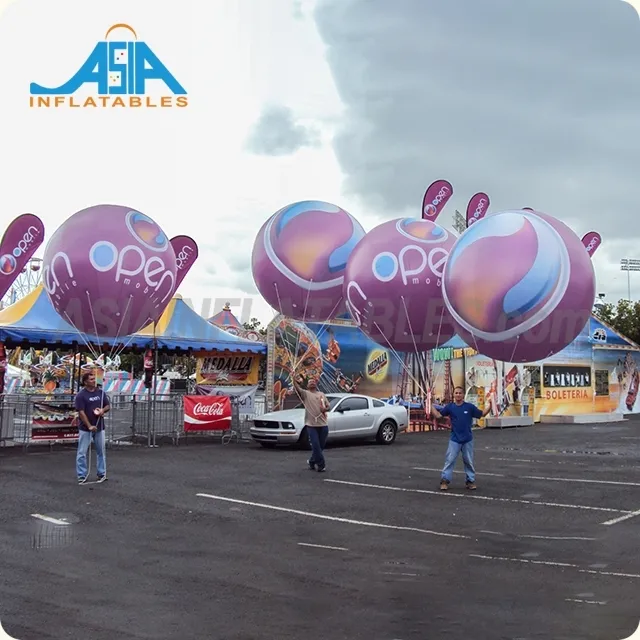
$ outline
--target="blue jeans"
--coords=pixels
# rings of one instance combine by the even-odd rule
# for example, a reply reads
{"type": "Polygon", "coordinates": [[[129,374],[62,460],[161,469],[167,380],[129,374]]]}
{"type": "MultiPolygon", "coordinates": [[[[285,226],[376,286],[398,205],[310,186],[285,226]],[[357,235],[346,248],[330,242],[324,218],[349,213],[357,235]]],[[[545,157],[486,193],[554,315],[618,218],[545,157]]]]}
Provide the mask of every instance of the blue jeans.
{"type": "Polygon", "coordinates": [[[328,435],[328,426],[324,426],[322,427],[306,427],[308,434],[310,444],[312,448],[312,454],[309,460],[309,464],[315,464],[321,469],[325,467],[325,460],[323,452],[328,435]]]}
{"type": "Polygon", "coordinates": [[[92,438],[95,447],[97,460],[97,475],[100,476],[106,475],[105,433],[105,430],[94,432],[79,430],[79,435],[76,462],[76,471],[78,479],[87,477],[87,454],[92,438]]]}
{"type": "Polygon", "coordinates": [[[450,440],[446,454],[445,463],[442,473],[442,479],[451,482],[455,464],[460,453],[462,453],[464,468],[466,475],[466,482],[475,483],[475,469],[473,463],[474,443],[472,441],[462,444],[450,440]]]}

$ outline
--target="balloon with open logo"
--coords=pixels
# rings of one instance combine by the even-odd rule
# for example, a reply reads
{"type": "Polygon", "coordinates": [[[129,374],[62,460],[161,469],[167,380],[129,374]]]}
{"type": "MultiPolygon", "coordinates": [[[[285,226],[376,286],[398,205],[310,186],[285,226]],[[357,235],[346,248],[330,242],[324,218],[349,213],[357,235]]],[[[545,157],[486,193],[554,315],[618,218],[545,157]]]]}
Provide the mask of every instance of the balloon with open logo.
{"type": "Polygon", "coordinates": [[[493,213],[475,223],[462,234],[453,247],[446,265],[443,282],[444,299],[455,321],[459,335],[467,344],[489,357],[506,362],[522,363],[542,360],[562,350],[576,338],[588,322],[595,299],[595,275],[591,259],[580,239],[566,224],[547,214],[531,210],[516,210],[493,213]]]}
{"type": "Polygon", "coordinates": [[[401,218],[382,223],[367,234],[350,255],[345,275],[344,295],[349,312],[363,332],[381,345],[403,352],[425,351],[442,345],[454,335],[455,330],[442,298],[441,283],[444,266],[455,241],[455,235],[434,222],[425,219],[401,218]]]}
{"type": "Polygon", "coordinates": [[[145,214],[125,206],[105,204],[86,208],[69,217],[55,232],[46,247],[43,259],[43,284],[56,312],[79,331],[89,336],[112,338],[137,332],[149,323],[157,321],[174,294],[176,283],[176,258],[174,250],[166,234],[155,221],[145,214]]]}
{"type": "Polygon", "coordinates": [[[255,283],[261,295],[277,311],[288,317],[300,320],[326,321],[344,311],[342,300],[344,273],[349,256],[357,244],[365,235],[365,231],[353,216],[338,206],[320,201],[301,201],[286,206],[275,213],[262,226],[255,239],[252,256],[252,270],[255,283]]]}

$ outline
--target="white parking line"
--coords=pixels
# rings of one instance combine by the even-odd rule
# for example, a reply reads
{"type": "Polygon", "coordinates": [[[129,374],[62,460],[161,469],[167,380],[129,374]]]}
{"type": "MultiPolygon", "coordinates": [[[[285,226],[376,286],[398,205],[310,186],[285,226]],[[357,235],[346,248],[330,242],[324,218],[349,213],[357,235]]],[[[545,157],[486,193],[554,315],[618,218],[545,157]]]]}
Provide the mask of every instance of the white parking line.
{"type": "MultiPolygon", "coordinates": [[[[413,470],[418,470],[441,473],[442,469],[433,468],[419,467],[413,467],[413,470]]],[[[478,477],[490,476],[491,477],[507,477],[503,474],[487,473],[477,473],[478,477]]],[[[465,472],[458,471],[454,471],[454,473],[460,474],[465,472]]]]}
{"type": "MultiPolygon", "coordinates": [[[[550,536],[534,535],[516,534],[515,538],[530,539],[555,540],[556,541],[594,541],[598,538],[584,537],[562,536],[550,536]]],[[[489,535],[504,536],[505,534],[501,532],[497,532],[489,530],[480,530],[480,533],[488,534],[489,535]]]]}
{"type": "Polygon", "coordinates": [[[555,562],[534,560],[530,560],[519,558],[500,557],[472,554],[468,555],[472,558],[505,562],[514,562],[526,564],[531,564],[548,566],[560,568],[570,568],[575,569],[580,573],[593,574],[605,576],[620,577],[627,578],[640,579],[640,575],[617,572],[609,572],[583,569],[578,565],[570,563],[555,562]]]}
{"type": "Polygon", "coordinates": [[[411,532],[451,538],[468,539],[471,537],[464,535],[428,530],[417,528],[392,525],[350,519],[287,508],[278,506],[236,499],[203,493],[198,493],[196,497],[201,497],[216,500],[277,511],[331,521],[362,526],[411,532]]]}
{"type": "Polygon", "coordinates": [[[555,478],[536,476],[521,476],[522,479],[527,479],[549,481],[567,482],[609,485],[632,486],[640,487],[640,483],[616,481],[612,481],[589,479],[562,478],[554,477],[555,478]]]}
{"type": "Polygon", "coordinates": [[[577,599],[566,598],[565,601],[568,602],[580,603],[594,605],[606,605],[606,602],[589,600],[577,599]]]}
{"type": "Polygon", "coordinates": [[[344,551],[348,551],[348,549],[343,547],[332,546],[315,544],[307,543],[303,543],[299,542],[298,545],[301,546],[315,548],[333,550],[344,551]]]}
{"type": "MultiPolygon", "coordinates": [[[[565,478],[536,476],[528,475],[522,476],[480,472],[476,475],[479,477],[500,477],[504,478],[509,477],[521,479],[539,480],[543,481],[564,482],[610,485],[629,486],[635,486],[640,487],[640,483],[634,482],[610,481],[605,480],[587,479],[565,478]]],[[[441,469],[420,467],[413,467],[413,470],[419,470],[433,472],[441,472],[441,469]]],[[[455,474],[463,474],[463,471],[454,471],[455,474]]]]}
{"type": "Polygon", "coordinates": [[[627,510],[599,507],[535,501],[493,497],[474,494],[466,494],[407,488],[354,482],[331,479],[325,479],[324,482],[392,491],[442,496],[449,498],[474,499],[479,500],[512,503],[561,508],[567,508],[581,510],[628,514],[633,513],[627,510]]]}
{"type": "Polygon", "coordinates": [[[640,510],[636,511],[630,512],[623,516],[601,523],[606,526],[610,526],[635,517],[640,516],[640,510]]]}
{"type": "Polygon", "coordinates": [[[45,515],[39,514],[31,514],[32,517],[41,520],[54,524],[62,526],[70,526],[71,523],[65,520],[56,519],[45,515]]]}
{"type": "Polygon", "coordinates": [[[519,538],[536,539],[550,540],[561,541],[595,541],[598,539],[590,537],[556,536],[528,535],[527,535],[520,535],[519,538]]]}

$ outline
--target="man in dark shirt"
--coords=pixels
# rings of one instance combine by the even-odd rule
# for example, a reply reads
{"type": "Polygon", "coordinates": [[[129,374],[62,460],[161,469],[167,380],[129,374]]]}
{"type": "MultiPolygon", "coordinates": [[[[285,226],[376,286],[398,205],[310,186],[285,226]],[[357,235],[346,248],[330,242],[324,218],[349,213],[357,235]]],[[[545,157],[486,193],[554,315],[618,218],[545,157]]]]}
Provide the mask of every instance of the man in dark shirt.
{"type": "Polygon", "coordinates": [[[462,453],[463,462],[466,475],[466,487],[470,490],[476,490],[475,477],[475,470],[473,462],[473,435],[472,428],[474,418],[479,419],[486,416],[490,411],[490,405],[482,411],[474,405],[464,401],[464,391],[462,387],[455,387],[454,392],[454,402],[447,404],[439,412],[433,405],[431,412],[436,418],[449,417],[451,421],[451,435],[446,455],[445,463],[441,477],[440,490],[447,490],[452,479],[453,469],[458,457],[462,453]]]}
{"type": "Polygon", "coordinates": [[[76,462],[76,471],[79,485],[87,481],[88,470],[87,465],[87,453],[93,439],[96,449],[98,482],[104,482],[106,478],[105,427],[104,416],[110,409],[109,399],[102,389],[97,388],[94,373],[85,373],[82,377],[83,389],[78,392],[75,399],[75,408],[78,412],[79,422],[79,435],[76,462]]]}

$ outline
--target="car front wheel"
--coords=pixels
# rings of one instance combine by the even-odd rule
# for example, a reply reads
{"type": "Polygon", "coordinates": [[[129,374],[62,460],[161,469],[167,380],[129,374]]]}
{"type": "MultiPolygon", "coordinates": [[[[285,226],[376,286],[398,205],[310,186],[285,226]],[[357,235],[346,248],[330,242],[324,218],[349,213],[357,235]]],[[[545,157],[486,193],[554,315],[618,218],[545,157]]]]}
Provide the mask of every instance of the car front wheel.
{"type": "Polygon", "coordinates": [[[388,420],[383,422],[379,428],[376,439],[379,444],[390,445],[395,441],[397,433],[397,427],[392,421],[388,420]]]}

